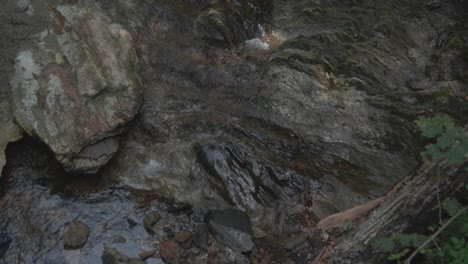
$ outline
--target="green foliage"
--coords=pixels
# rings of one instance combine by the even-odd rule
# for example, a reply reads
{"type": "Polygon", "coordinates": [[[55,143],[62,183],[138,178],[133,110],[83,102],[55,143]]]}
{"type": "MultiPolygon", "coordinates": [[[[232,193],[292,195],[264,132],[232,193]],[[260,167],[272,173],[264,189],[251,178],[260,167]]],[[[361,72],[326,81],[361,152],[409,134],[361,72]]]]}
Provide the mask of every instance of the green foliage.
{"type": "MultiPolygon", "coordinates": [[[[448,164],[461,165],[468,159],[468,136],[461,127],[457,127],[452,119],[447,115],[439,115],[432,118],[420,118],[417,122],[421,129],[421,135],[434,142],[426,146],[426,151],[422,154],[431,159],[438,159],[445,156],[448,164]]],[[[423,248],[418,252],[431,259],[431,263],[463,264],[468,262],[468,210],[456,218],[447,226],[428,244],[423,248]]],[[[390,254],[388,258],[390,260],[399,262],[428,240],[431,235],[415,234],[394,234],[393,236],[376,239],[372,245],[374,249],[381,252],[390,254]]],[[[451,197],[443,201],[441,205],[445,217],[452,218],[465,207],[458,199],[451,197]]],[[[448,219],[444,219],[441,223],[437,223],[433,224],[428,227],[428,234],[435,234],[448,219]]],[[[464,187],[468,193],[468,184],[464,187]]],[[[463,200],[468,201],[468,196],[463,200]]]]}
{"type": "MultiPolygon", "coordinates": [[[[432,260],[433,263],[462,264],[468,260],[468,213],[466,212],[456,219],[434,239],[433,243],[428,244],[426,247],[421,249],[419,253],[425,255],[432,260]]],[[[416,234],[396,234],[389,237],[385,237],[377,239],[373,242],[372,247],[377,251],[390,254],[388,258],[390,260],[399,262],[408,256],[412,252],[426,241],[429,237],[428,235],[416,234]]],[[[442,203],[442,207],[446,216],[451,217],[458,213],[464,207],[459,201],[453,198],[448,198],[442,203]]],[[[428,226],[429,233],[433,233],[441,227],[440,223],[428,226]]]]}
{"type": "Polygon", "coordinates": [[[434,140],[435,142],[426,146],[426,151],[422,154],[432,159],[437,159],[442,157],[446,151],[446,157],[448,162],[457,165],[461,165],[468,157],[468,136],[461,127],[456,126],[452,118],[445,114],[441,114],[432,118],[420,118],[417,123],[421,129],[421,134],[426,138],[434,140]]]}

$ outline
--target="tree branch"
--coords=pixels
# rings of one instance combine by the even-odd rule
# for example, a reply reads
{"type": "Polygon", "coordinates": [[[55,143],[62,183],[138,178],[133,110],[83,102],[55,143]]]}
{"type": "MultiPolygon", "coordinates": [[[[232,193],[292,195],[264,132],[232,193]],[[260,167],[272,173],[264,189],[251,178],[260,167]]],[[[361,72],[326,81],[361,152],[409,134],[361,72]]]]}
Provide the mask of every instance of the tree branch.
{"type": "Polygon", "coordinates": [[[432,241],[454,220],[466,211],[468,210],[468,206],[463,207],[458,213],[453,216],[443,225],[430,237],[422,244],[409,256],[405,262],[406,264],[410,264],[412,259],[416,256],[418,252],[422,249],[428,244],[432,241]]]}

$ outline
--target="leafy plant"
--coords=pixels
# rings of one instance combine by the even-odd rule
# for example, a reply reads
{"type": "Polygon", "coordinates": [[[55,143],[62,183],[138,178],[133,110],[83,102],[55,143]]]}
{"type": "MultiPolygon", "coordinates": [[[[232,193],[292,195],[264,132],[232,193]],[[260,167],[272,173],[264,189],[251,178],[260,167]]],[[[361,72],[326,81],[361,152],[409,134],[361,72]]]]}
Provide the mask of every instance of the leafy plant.
{"type": "MultiPolygon", "coordinates": [[[[431,260],[431,263],[443,263],[460,264],[467,263],[468,257],[468,207],[453,197],[449,197],[440,204],[446,218],[437,223],[430,225],[428,229],[430,235],[416,234],[395,234],[389,237],[380,238],[375,240],[372,246],[375,250],[387,253],[390,253],[389,260],[394,260],[399,263],[405,257],[408,264],[417,253],[425,255],[431,260]],[[408,257],[409,252],[413,253],[408,257]]],[[[426,151],[422,154],[431,159],[435,160],[445,157],[449,164],[460,165],[466,161],[468,156],[468,136],[461,127],[457,127],[452,119],[447,115],[439,115],[432,118],[421,118],[416,122],[420,127],[423,136],[436,142],[426,145],[426,151]]],[[[463,200],[468,201],[468,196],[463,200]]],[[[468,193],[468,185],[465,188],[468,193]]]]}
{"type": "Polygon", "coordinates": [[[426,146],[426,151],[422,154],[434,160],[441,158],[447,150],[446,157],[448,162],[457,165],[461,165],[468,157],[468,138],[467,133],[464,132],[463,128],[456,126],[452,118],[445,114],[441,114],[432,118],[420,118],[417,122],[421,129],[422,133],[421,133],[425,138],[435,140],[435,142],[426,146]]]}

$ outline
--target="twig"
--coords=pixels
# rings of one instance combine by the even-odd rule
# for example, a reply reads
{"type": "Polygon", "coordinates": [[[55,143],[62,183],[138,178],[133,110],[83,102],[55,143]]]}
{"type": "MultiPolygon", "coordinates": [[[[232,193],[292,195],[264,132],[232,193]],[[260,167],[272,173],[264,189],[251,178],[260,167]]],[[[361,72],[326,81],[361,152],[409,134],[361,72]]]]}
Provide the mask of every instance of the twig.
{"type": "Polygon", "coordinates": [[[438,162],[437,167],[437,186],[436,195],[438,204],[439,218],[439,222],[441,226],[443,224],[442,217],[442,206],[440,200],[439,192],[440,182],[440,166],[438,162]]]}
{"type": "Polygon", "coordinates": [[[463,208],[457,213],[453,216],[443,225],[430,237],[422,244],[409,256],[405,262],[406,264],[410,264],[412,259],[417,255],[419,251],[432,241],[454,220],[463,213],[468,210],[468,206],[466,206],[463,208]]]}

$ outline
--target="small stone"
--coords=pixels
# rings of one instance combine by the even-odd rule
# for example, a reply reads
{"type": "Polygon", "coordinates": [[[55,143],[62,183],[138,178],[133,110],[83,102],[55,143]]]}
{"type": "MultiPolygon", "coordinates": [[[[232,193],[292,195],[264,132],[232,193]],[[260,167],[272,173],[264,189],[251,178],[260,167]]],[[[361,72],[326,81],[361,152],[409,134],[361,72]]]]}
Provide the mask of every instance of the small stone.
{"type": "Polygon", "coordinates": [[[175,241],[171,240],[160,241],[160,255],[165,262],[170,263],[179,263],[181,250],[179,246],[175,241]]]}
{"type": "Polygon", "coordinates": [[[74,221],[70,223],[66,227],[63,238],[64,248],[68,250],[76,249],[80,249],[86,242],[88,238],[89,234],[89,229],[87,225],[79,221],[74,221]]]}
{"type": "Polygon", "coordinates": [[[139,257],[143,260],[145,260],[155,255],[157,251],[156,250],[152,250],[150,251],[146,251],[139,253],[139,257]]]}
{"type": "Polygon", "coordinates": [[[126,241],[126,240],[123,236],[119,236],[113,239],[115,240],[111,241],[114,243],[125,243],[126,241]]]}
{"type": "Polygon", "coordinates": [[[172,229],[167,229],[169,230],[165,230],[167,237],[170,239],[174,238],[176,234],[175,233],[172,229]]]}
{"type": "Polygon", "coordinates": [[[117,251],[116,249],[112,248],[105,248],[105,249],[101,258],[102,263],[105,264],[146,264],[146,262],[138,258],[132,258],[125,255],[117,251]]]}
{"type": "Polygon", "coordinates": [[[178,243],[182,244],[186,242],[192,238],[192,234],[190,232],[186,231],[181,231],[175,235],[175,239],[178,243]]]}
{"type": "Polygon", "coordinates": [[[131,229],[137,225],[137,223],[133,220],[130,218],[128,218],[127,221],[130,229],[131,229]]]}
{"type": "Polygon", "coordinates": [[[270,48],[269,44],[262,41],[258,38],[254,38],[254,39],[247,40],[244,42],[246,50],[255,50],[266,51],[270,49],[270,48]]]}
{"type": "Polygon", "coordinates": [[[182,246],[184,249],[189,249],[192,245],[193,244],[193,240],[191,237],[190,239],[183,243],[182,246]]]}
{"type": "Polygon", "coordinates": [[[190,252],[194,254],[194,255],[198,255],[200,252],[200,250],[194,247],[193,246],[190,250],[190,252]]]}
{"type": "Polygon", "coordinates": [[[209,232],[206,226],[204,225],[200,225],[202,226],[199,226],[195,233],[193,237],[193,242],[196,247],[203,250],[207,251],[209,247],[209,232]]]}
{"type": "Polygon", "coordinates": [[[161,216],[158,212],[152,211],[144,216],[143,223],[145,229],[150,233],[156,233],[156,224],[158,223],[161,218],[161,216]]]}
{"type": "Polygon", "coordinates": [[[266,232],[259,228],[255,227],[253,227],[254,237],[257,239],[261,239],[266,237],[267,236],[266,232]]]}

